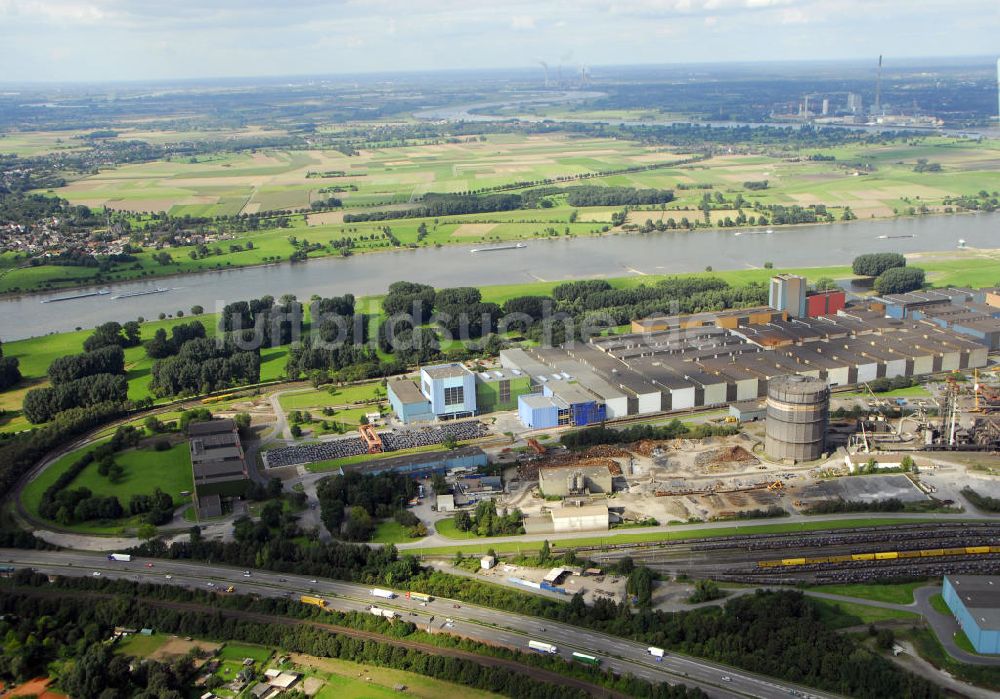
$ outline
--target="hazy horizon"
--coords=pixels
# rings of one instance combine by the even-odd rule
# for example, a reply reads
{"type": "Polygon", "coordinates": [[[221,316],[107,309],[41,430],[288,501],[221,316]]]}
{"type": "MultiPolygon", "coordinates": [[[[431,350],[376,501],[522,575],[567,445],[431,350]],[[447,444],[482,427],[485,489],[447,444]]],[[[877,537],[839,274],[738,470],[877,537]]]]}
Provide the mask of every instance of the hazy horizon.
{"type": "Polygon", "coordinates": [[[493,6],[449,0],[428,0],[416,6],[397,0],[296,0],[276,6],[262,0],[218,0],[205,6],[190,0],[131,2],[119,0],[0,0],[0,38],[17,61],[10,61],[2,80],[6,83],[84,83],[293,77],[433,72],[458,68],[468,70],[541,69],[540,61],[573,74],[583,67],[873,60],[879,53],[898,61],[930,57],[967,58],[996,55],[996,37],[1000,32],[1000,3],[977,0],[877,0],[638,0],[622,3],[593,0],[538,2],[514,0],[493,6]]]}

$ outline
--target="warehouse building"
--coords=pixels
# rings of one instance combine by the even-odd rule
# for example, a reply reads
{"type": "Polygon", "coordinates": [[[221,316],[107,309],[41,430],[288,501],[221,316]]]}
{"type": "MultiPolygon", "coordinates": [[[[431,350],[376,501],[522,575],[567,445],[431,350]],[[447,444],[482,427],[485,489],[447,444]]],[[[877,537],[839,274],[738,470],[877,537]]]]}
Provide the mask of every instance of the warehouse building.
{"type": "Polygon", "coordinates": [[[609,530],[609,510],[607,504],[592,504],[579,506],[567,505],[550,511],[553,532],[563,532],[597,530],[609,530]]]}
{"type": "Polygon", "coordinates": [[[960,575],[946,575],[944,578],[942,596],[977,653],[984,654],[1000,654],[1000,576],[960,575]]]}
{"type": "MultiPolygon", "coordinates": [[[[519,398],[518,407],[522,422],[529,427],[552,427],[565,424],[584,424],[599,418],[602,404],[606,419],[756,400],[767,394],[768,382],[776,376],[795,374],[824,381],[828,387],[857,385],[877,379],[930,374],[984,367],[993,341],[1000,347],[1000,320],[987,313],[985,304],[963,311],[972,292],[947,290],[931,298],[903,299],[909,304],[924,304],[910,310],[906,319],[886,317],[882,303],[851,306],[833,315],[794,318],[776,310],[770,316],[756,309],[744,309],[727,317],[736,321],[732,328],[698,324],[708,316],[699,313],[699,322],[667,318],[662,325],[671,329],[598,337],[562,348],[502,350],[501,363],[507,370],[519,369],[530,378],[531,392],[519,398]],[[595,403],[579,410],[582,417],[570,418],[569,405],[587,396],[595,403]],[[973,320],[998,323],[996,335],[986,333],[973,320]],[[933,320],[943,313],[958,324],[933,320]],[[743,325],[741,318],[755,321],[743,325]]],[[[897,297],[886,297],[885,304],[901,303],[897,297]]]]}
{"type": "Polygon", "coordinates": [[[189,448],[192,465],[195,503],[201,518],[221,515],[223,501],[241,498],[245,495],[250,482],[248,469],[235,421],[231,419],[215,419],[188,424],[189,448]]]}
{"type": "Polygon", "coordinates": [[[422,475],[462,468],[475,469],[488,465],[487,455],[479,447],[466,446],[450,450],[445,449],[404,455],[363,462],[345,468],[345,469],[371,475],[376,475],[387,472],[391,472],[422,475]]]}
{"type": "Polygon", "coordinates": [[[541,491],[545,496],[560,497],[598,493],[610,494],[612,490],[612,476],[610,470],[605,466],[558,466],[539,469],[539,483],[541,491]]]}
{"type": "Polygon", "coordinates": [[[474,416],[477,410],[476,397],[475,375],[460,363],[445,364],[423,367],[420,372],[420,386],[422,394],[430,401],[432,412],[440,419],[450,419],[474,416]]]}
{"type": "Polygon", "coordinates": [[[898,319],[911,318],[914,312],[931,308],[939,308],[951,305],[960,305],[973,301],[976,293],[967,289],[936,289],[924,291],[917,291],[901,294],[891,294],[880,297],[874,300],[883,304],[885,316],[898,319]]]}
{"type": "Polygon", "coordinates": [[[405,424],[432,421],[436,418],[431,408],[431,403],[423,394],[415,382],[407,378],[388,380],[387,385],[387,394],[389,402],[397,418],[405,424]]]}
{"type": "Polygon", "coordinates": [[[540,429],[553,428],[559,426],[559,412],[560,408],[554,398],[538,394],[520,396],[518,400],[518,413],[520,422],[525,426],[532,429],[540,429]]]}

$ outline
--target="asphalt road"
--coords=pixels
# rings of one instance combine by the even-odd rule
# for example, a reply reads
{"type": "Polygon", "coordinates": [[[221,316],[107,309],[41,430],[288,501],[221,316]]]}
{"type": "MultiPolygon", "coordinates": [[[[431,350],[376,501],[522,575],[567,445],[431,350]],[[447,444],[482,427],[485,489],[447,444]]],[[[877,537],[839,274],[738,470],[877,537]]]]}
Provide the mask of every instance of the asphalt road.
{"type": "Polygon", "coordinates": [[[238,593],[254,593],[269,597],[296,597],[303,594],[323,595],[331,608],[346,611],[363,611],[373,604],[398,611],[403,618],[430,630],[450,632],[487,642],[526,650],[530,638],[555,644],[561,657],[568,658],[576,651],[601,657],[603,667],[655,682],[681,683],[701,688],[713,697],[757,697],[768,699],[778,696],[793,696],[823,699],[837,695],[785,683],[712,662],[670,653],[659,663],[648,654],[646,645],[569,625],[438,598],[424,606],[400,596],[390,600],[373,598],[368,587],[337,581],[251,569],[249,577],[240,569],[198,562],[135,558],[129,563],[109,561],[102,555],[73,552],[43,552],[2,549],[0,559],[47,574],[91,576],[97,571],[102,577],[135,579],[147,582],[222,590],[232,583],[238,593]]]}

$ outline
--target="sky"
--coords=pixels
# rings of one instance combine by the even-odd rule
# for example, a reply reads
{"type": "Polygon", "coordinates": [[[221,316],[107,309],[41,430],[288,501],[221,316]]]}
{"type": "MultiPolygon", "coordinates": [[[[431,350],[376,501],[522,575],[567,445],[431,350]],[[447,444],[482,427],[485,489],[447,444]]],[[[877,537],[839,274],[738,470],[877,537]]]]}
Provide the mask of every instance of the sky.
{"type": "Polygon", "coordinates": [[[986,55],[1000,52],[1000,0],[0,0],[0,81],[102,81],[251,76],[308,75],[464,68],[536,67],[540,61],[563,66],[866,58],[882,53],[888,57],[986,55]]]}

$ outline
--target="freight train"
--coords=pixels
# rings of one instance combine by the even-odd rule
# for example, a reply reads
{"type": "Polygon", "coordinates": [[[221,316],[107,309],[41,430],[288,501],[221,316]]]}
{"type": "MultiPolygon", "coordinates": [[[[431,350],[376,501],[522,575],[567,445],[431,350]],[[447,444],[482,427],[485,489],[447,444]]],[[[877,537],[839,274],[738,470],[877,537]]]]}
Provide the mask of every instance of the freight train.
{"type": "Polygon", "coordinates": [[[760,568],[789,567],[818,564],[872,561],[964,555],[1000,554],[1000,546],[967,546],[963,547],[867,553],[848,554],[824,557],[809,557],[791,558],[760,561],[756,564],[760,568]]]}

